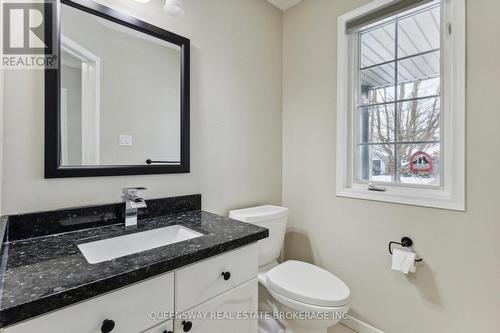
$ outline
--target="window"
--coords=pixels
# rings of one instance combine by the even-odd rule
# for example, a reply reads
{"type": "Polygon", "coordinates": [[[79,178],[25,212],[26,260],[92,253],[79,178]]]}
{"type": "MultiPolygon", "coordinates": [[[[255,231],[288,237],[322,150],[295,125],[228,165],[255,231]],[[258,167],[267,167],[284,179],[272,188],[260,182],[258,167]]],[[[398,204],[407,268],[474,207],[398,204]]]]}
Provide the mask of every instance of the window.
{"type": "Polygon", "coordinates": [[[396,1],[378,0],[339,18],[338,65],[337,195],[342,196],[452,209],[464,210],[464,129],[465,63],[464,0],[400,0],[396,1]]]}

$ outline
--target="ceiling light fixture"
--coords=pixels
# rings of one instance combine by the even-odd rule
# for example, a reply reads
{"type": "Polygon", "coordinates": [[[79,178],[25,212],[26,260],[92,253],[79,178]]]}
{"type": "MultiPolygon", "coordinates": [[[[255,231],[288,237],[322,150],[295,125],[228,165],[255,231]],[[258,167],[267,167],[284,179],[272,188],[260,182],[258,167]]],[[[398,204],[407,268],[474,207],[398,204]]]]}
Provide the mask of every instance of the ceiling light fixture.
{"type": "Polygon", "coordinates": [[[181,0],[165,0],[165,4],[163,8],[164,11],[168,14],[172,16],[177,17],[184,16],[184,12],[183,1],[181,0]]]}

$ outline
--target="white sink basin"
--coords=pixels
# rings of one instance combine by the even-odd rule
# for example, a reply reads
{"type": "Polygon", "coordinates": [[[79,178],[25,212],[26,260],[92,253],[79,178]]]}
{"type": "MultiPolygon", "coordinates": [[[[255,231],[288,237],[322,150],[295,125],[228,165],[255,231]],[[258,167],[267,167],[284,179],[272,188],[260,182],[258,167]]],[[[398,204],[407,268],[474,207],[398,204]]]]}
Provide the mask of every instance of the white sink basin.
{"type": "Polygon", "coordinates": [[[78,247],[89,263],[94,264],[109,260],[144,251],[187,240],[203,236],[203,234],[179,225],[170,226],[146,231],[87,243],[79,244],[78,247]]]}

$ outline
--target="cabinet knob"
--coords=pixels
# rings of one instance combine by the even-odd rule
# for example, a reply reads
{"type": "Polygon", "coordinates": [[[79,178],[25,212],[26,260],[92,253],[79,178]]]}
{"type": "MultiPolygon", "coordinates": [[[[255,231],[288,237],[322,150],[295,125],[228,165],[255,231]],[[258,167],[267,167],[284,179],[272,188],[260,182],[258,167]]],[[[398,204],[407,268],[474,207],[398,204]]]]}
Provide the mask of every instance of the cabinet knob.
{"type": "Polygon", "coordinates": [[[232,274],[228,271],[226,272],[222,272],[222,274],[221,274],[224,280],[226,280],[226,281],[230,279],[231,275],[232,274]]]}
{"type": "Polygon", "coordinates": [[[192,322],[190,321],[183,321],[182,324],[183,328],[183,332],[189,332],[192,328],[192,322]]]}
{"type": "Polygon", "coordinates": [[[115,327],[115,323],[114,321],[109,319],[105,319],[102,324],[101,328],[101,332],[104,333],[110,333],[115,327]]]}
{"type": "Polygon", "coordinates": [[[173,331],[170,331],[164,330],[163,333],[173,333],[173,331]]]}

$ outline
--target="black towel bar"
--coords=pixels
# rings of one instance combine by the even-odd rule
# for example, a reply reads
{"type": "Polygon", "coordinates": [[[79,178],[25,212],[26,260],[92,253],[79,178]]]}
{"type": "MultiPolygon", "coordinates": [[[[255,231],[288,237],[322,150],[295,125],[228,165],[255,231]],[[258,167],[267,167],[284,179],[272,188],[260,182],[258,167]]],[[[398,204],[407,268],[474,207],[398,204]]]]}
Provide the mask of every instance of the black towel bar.
{"type": "MultiPolygon", "coordinates": [[[[393,254],[392,249],[392,245],[394,244],[399,245],[403,247],[411,247],[413,244],[413,242],[411,238],[407,237],[403,237],[401,240],[401,242],[391,241],[389,243],[389,252],[391,255],[393,254]]],[[[415,262],[419,262],[423,261],[423,259],[416,259],[415,262]]]]}
{"type": "Polygon", "coordinates": [[[146,162],[148,165],[155,164],[180,164],[180,162],[178,161],[165,161],[155,160],[147,159],[146,162]]]}

